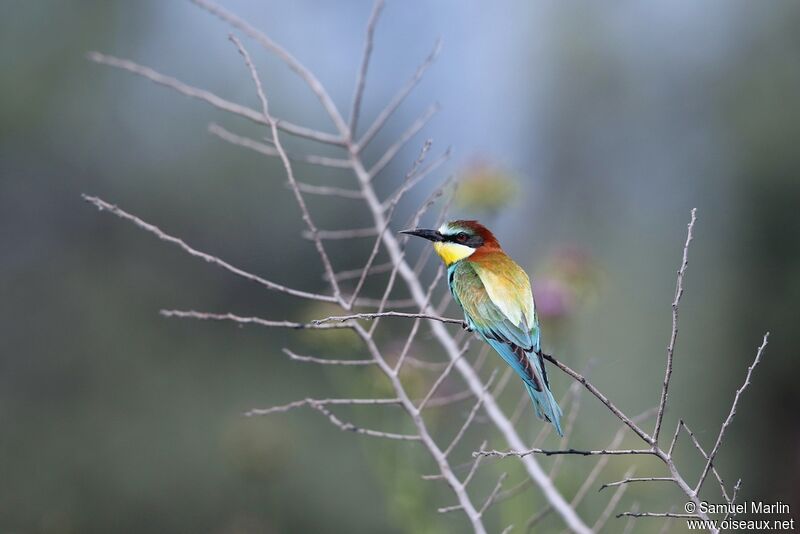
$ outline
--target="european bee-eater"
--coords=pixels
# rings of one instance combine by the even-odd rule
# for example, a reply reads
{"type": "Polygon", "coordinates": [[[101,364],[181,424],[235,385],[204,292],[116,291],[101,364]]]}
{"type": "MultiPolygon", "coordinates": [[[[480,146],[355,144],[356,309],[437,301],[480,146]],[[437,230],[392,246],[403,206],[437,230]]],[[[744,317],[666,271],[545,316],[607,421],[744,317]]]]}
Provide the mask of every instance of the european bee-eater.
{"type": "Polygon", "coordinates": [[[539,417],[552,423],[559,435],[563,435],[560,423],[562,412],[552,394],[540,350],[540,330],[529,279],[525,271],[504,252],[492,232],[476,221],[458,220],[443,224],[438,230],[416,229],[401,232],[431,240],[435,250],[447,266],[448,284],[452,295],[464,312],[466,328],[476,332],[510,365],[523,381],[539,417]]]}

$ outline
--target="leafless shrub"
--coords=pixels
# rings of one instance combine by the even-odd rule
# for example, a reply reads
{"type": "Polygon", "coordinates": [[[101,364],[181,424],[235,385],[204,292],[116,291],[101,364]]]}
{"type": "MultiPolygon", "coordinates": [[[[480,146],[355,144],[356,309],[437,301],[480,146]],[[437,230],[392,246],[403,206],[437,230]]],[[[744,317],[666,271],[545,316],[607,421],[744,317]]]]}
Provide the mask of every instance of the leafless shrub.
{"type": "MultiPolygon", "coordinates": [[[[573,403],[565,424],[566,434],[556,450],[538,447],[550,430],[547,424],[529,447],[514,426],[527,403],[524,397],[512,416],[507,416],[496,401],[511,377],[508,369],[495,385],[496,372],[485,382],[478,373],[487,355],[486,346],[472,362],[467,356],[470,342],[463,334],[453,335],[444,325],[463,321],[441,317],[431,299],[444,274],[441,267],[426,288],[419,275],[430,254],[426,251],[413,267],[406,258],[405,239],[391,229],[396,206],[407,193],[435,171],[450,156],[448,151],[426,164],[432,143],[426,141],[399,188],[383,200],[378,197],[373,182],[403,147],[426,123],[438,108],[430,107],[371,165],[364,160],[363,150],[383,127],[436,59],[439,43],[359,138],[357,130],[376,26],[384,4],[377,0],[368,21],[364,46],[348,120],[344,117],[320,81],[293,55],[244,20],[208,0],[193,0],[194,4],[223,20],[289,66],[310,87],[334,126],[333,134],[292,123],[272,115],[267,94],[248,51],[236,36],[229,37],[249,72],[260,107],[254,110],[127,60],[95,52],[87,56],[94,62],[125,70],[234,115],[267,127],[267,142],[257,141],[210,123],[209,132],[224,141],[272,157],[279,157],[306,228],[305,237],[314,243],[331,292],[317,293],[286,286],[234,266],[95,196],[83,196],[93,205],[130,222],[191,255],[273,291],[339,306],[341,314],[306,322],[184,310],[162,310],[163,316],[251,324],[272,328],[309,329],[347,329],[359,336],[368,357],[344,360],[296,354],[288,348],[283,351],[292,360],[326,366],[375,366],[392,386],[391,398],[306,398],[281,406],[251,410],[248,415],[266,415],[310,406],[338,428],[376,438],[419,442],[434,461],[438,473],[422,475],[425,480],[444,480],[457,502],[437,511],[463,513],[476,533],[486,532],[485,515],[491,507],[537,486],[547,504],[527,519],[521,518],[516,527],[528,530],[553,511],[571,531],[584,533],[601,530],[610,518],[627,488],[633,484],[664,482],[676,484],[689,500],[699,505],[698,494],[710,472],[714,476],[727,503],[735,502],[740,483],[728,490],[713,464],[727,429],[768,341],[766,335],[711,449],[708,453],[681,419],[666,449],[660,435],[668,399],[678,326],[678,312],[696,216],[693,209],[672,305],[672,327],[663,386],[658,406],[634,417],[628,416],[583,376],[549,355],[543,356],[576,381],[568,393],[573,403]],[[622,480],[603,483],[599,489],[616,488],[604,511],[591,525],[575,511],[601,476],[611,456],[654,455],[666,466],[670,476],[636,476],[630,468],[622,480]],[[603,404],[622,423],[612,440],[603,448],[582,451],[566,447],[578,413],[581,385],[603,404]],[[361,201],[373,220],[371,227],[331,231],[319,229],[306,203],[306,194],[361,201]],[[414,429],[411,434],[361,427],[336,415],[337,407],[354,405],[399,406],[414,429]],[[567,499],[554,484],[562,461],[556,461],[547,473],[535,455],[566,457],[570,455],[598,456],[598,460],[573,498],[567,499]],[[505,489],[506,473],[501,474],[488,494],[479,497],[471,484],[485,457],[514,457],[521,461],[526,479],[505,489]],[[467,464],[453,465],[454,451],[482,412],[509,450],[487,450],[485,440],[467,464]],[[368,237],[375,240],[362,269],[337,271],[326,251],[339,240],[368,237]],[[437,434],[425,418],[428,410],[471,398],[474,402],[459,430],[448,440],[437,434]],[[352,171],[356,188],[310,185],[297,179],[293,166],[295,161],[352,171]],[[691,485],[673,460],[673,449],[683,430],[706,463],[698,481],[691,485]],[[374,335],[381,319],[411,320],[412,326],[397,355],[379,346],[374,335]],[[444,364],[417,361],[409,352],[424,322],[447,358],[444,364]],[[336,158],[312,154],[287,154],[281,139],[284,134],[339,148],[343,154],[336,158]],[[400,376],[405,364],[437,371],[422,399],[414,398],[400,376]],[[388,273],[388,282],[381,296],[362,296],[367,277],[388,273]],[[436,392],[455,375],[466,385],[461,393],[439,397],[436,392]],[[644,443],[640,449],[618,449],[628,429],[644,443]],[[398,279],[411,295],[410,303],[389,300],[398,279]],[[655,414],[655,426],[651,434],[640,426],[655,414]],[[416,307],[417,312],[402,312],[389,309],[406,304],[416,307]],[[388,262],[375,264],[381,250],[387,254],[388,262]],[[368,312],[353,311],[361,306],[374,309],[368,312]],[[465,467],[464,477],[456,473],[465,467]]],[[[668,512],[642,512],[637,504],[616,516],[629,516],[625,531],[632,529],[631,519],[642,517],[708,517],[699,510],[691,515],[668,512]]],[[[437,187],[404,227],[414,226],[448,190],[450,178],[437,187]]],[[[448,201],[438,219],[445,218],[448,201]]]]}

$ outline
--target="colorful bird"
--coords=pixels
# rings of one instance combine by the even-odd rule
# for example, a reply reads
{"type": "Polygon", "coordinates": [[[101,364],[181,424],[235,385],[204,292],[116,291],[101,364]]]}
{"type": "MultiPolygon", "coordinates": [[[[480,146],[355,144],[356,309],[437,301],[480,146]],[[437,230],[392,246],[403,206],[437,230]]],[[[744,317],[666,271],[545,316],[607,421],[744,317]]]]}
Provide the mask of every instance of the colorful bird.
{"type": "Polygon", "coordinates": [[[561,410],[552,394],[540,350],[540,330],[529,279],[525,271],[504,252],[492,232],[475,220],[458,220],[443,224],[438,230],[416,229],[401,232],[430,240],[447,267],[449,290],[464,312],[466,328],[479,334],[522,379],[539,417],[552,423],[559,435],[563,435],[560,423],[561,410]]]}

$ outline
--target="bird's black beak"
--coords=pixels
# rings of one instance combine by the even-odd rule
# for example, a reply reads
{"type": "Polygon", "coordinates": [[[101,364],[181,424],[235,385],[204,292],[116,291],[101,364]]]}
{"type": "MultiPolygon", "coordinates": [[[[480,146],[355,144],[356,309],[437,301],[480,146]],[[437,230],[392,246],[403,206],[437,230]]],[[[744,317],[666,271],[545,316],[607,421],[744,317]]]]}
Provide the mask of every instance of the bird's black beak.
{"type": "Polygon", "coordinates": [[[444,241],[444,237],[440,232],[436,230],[422,229],[411,229],[402,231],[400,233],[411,235],[424,238],[431,241],[436,242],[444,241]]]}

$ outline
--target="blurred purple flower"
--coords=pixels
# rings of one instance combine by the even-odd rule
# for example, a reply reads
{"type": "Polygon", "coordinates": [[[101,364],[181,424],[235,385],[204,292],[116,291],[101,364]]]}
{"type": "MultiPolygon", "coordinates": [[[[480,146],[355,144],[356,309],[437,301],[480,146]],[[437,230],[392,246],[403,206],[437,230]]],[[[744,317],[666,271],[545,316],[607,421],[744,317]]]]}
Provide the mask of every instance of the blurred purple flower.
{"type": "Polygon", "coordinates": [[[601,274],[600,270],[586,250],[573,245],[567,245],[557,249],[545,260],[538,276],[534,277],[533,286],[533,291],[536,301],[537,311],[541,319],[559,319],[568,317],[573,314],[595,294],[600,282],[601,274]]]}

